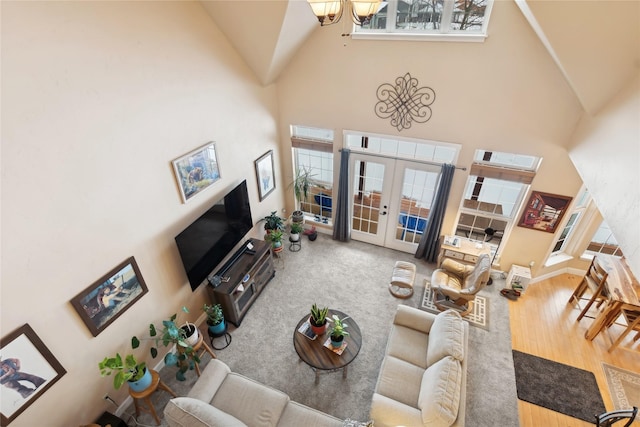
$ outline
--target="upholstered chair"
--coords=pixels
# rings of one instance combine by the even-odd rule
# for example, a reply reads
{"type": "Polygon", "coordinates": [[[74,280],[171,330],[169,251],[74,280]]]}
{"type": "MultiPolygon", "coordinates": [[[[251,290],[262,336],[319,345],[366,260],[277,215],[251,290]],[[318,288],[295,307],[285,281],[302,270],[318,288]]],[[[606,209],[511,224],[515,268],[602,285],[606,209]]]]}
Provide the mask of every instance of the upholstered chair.
{"type": "Polygon", "coordinates": [[[441,310],[445,310],[449,308],[453,308],[459,311],[463,315],[468,314],[471,310],[471,304],[475,298],[476,294],[485,287],[490,277],[491,267],[490,255],[482,253],[479,257],[475,266],[464,264],[449,258],[445,258],[440,267],[433,272],[431,280],[431,286],[434,293],[434,303],[441,310]]]}

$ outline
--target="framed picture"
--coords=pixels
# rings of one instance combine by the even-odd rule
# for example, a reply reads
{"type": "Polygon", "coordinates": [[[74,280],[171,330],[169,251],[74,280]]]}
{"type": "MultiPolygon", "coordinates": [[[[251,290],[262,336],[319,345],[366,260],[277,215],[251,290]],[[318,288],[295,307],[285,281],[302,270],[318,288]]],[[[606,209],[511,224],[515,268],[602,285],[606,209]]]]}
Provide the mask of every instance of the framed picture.
{"type": "Polygon", "coordinates": [[[84,322],[93,335],[96,336],[128,309],[148,291],[134,257],[130,257],[117,266],[72,299],[71,303],[77,311],[84,322]]]}
{"type": "Polygon", "coordinates": [[[48,389],[67,372],[27,323],[2,339],[0,343],[1,358],[0,362],[1,376],[0,400],[1,410],[1,425],[6,426],[33,403],[48,389]]]}
{"type": "Polygon", "coordinates": [[[196,149],[177,159],[172,162],[183,203],[185,203],[197,194],[206,189],[221,178],[216,153],[215,143],[210,142],[205,145],[196,149]]]}
{"type": "Polygon", "coordinates": [[[572,199],[571,197],[533,191],[517,226],[553,233],[555,232],[572,199]]]}
{"type": "Polygon", "coordinates": [[[274,162],[273,157],[273,150],[270,150],[255,161],[256,174],[259,191],[260,202],[269,195],[275,188],[274,162]]]}

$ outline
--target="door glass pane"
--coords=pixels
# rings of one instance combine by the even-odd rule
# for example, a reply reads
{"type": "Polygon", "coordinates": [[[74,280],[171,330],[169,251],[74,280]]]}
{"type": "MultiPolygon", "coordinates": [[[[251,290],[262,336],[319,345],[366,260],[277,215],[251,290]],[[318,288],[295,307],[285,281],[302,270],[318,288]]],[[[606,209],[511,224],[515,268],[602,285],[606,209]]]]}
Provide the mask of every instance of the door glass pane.
{"type": "Polygon", "coordinates": [[[431,172],[406,168],[404,174],[402,185],[402,194],[398,211],[399,212],[396,230],[396,239],[411,243],[418,243],[422,236],[426,227],[429,213],[434,196],[438,177],[438,172],[431,172]]]}
{"type": "Polygon", "coordinates": [[[372,162],[356,161],[355,165],[353,187],[353,206],[352,229],[358,231],[377,235],[380,212],[380,199],[384,177],[385,165],[372,162]]]}

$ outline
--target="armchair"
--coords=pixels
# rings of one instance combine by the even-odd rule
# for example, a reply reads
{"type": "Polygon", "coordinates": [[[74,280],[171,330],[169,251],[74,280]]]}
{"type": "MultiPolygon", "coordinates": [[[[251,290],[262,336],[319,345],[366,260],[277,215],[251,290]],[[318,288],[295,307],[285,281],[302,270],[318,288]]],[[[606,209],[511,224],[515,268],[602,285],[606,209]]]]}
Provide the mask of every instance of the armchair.
{"type": "Polygon", "coordinates": [[[481,253],[475,266],[463,264],[447,257],[442,263],[441,267],[433,272],[431,280],[431,284],[434,295],[434,303],[439,309],[444,311],[449,308],[457,309],[463,317],[471,311],[473,301],[477,293],[484,288],[490,278],[491,266],[490,255],[481,253]]]}

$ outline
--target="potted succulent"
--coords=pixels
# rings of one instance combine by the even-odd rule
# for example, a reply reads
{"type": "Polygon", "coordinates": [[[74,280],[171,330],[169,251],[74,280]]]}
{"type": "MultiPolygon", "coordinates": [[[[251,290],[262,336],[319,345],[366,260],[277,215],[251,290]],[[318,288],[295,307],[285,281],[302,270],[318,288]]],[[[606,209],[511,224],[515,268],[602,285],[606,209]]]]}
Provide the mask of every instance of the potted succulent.
{"type": "Polygon", "coordinates": [[[105,357],[103,361],[99,362],[98,366],[102,377],[108,376],[115,372],[113,379],[113,387],[117,390],[126,382],[133,391],[139,392],[144,390],[149,387],[152,381],[151,371],[146,368],[146,362],[138,362],[132,354],[128,354],[123,359],[118,352],[115,357],[105,357]]]}
{"type": "MultiPolygon", "coordinates": [[[[176,325],[177,314],[173,314],[168,320],[162,320],[162,328],[157,328],[153,323],[149,325],[149,331],[150,339],[155,340],[155,346],[150,347],[150,353],[153,359],[157,356],[158,352],[157,347],[161,344],[166,347],[175,345],[176,350],[168,352],[164,357],[164,361],[167,366],[175,365],[179,368],[176,374],[176,380],[183,381],[186,379],[184,375],[187,371],[195,367],[194,363],[200,363],[199,357],[193,346],[199,341],[199,337],[197,327],[193,324],[188,322],[180,327],[176,325]]],[[[140,344],[140,340],[134,336],[131,341],[133,349],[137,348],[140,344]]],[[[181,311],[188,313],[188,309],[184,306],[181,311]]]]}
{"type": "Polygon", "coordinates": [[[207,323],[209,332],[213,335],[218,335],[224,333],[225,329],[225,321],[223,312],[221,304],[209,305],[205,303],[203,307],[203,310],[207,316],[206,323],[207,323]]]}
{"type": "Polygon", "coordinates": [[[295,178],[292,184],[295,197],[298,203],[298,207],[292,214],[292,221],[296,223],[302,223],[304,216],[302,208],[302,203],[306,201],[309,193],[309,190],[312,184],[311,177],[311,170],[304,167],[297,169],[295,178]]]}
{"type": "Polygon", "coordinates": [[[300,237],[300,233],[304,230],[303,229],[302,223],[298,222],[292,222],[290,226],[290,240],[295,242],[299,241],[300,237]]]}
{"type": "Polygon", "coordinates": [[[327,328],[327,322],[328,308],[326,307],[320,308],[314,303],[311,308],[310,318],[309,320],[312,330],[316,335],[320,335],[324,334],[327,328]]]}
{"type": "Polygon", "coordinates": [[[334,348],[340,348],[342,345],[345,336],[350,335],[345,329],[349,326],[344,322],[348,317],[341,319],[336,315],[332,315],[333,323],[330,334],[331,344],[334,348]]]}

